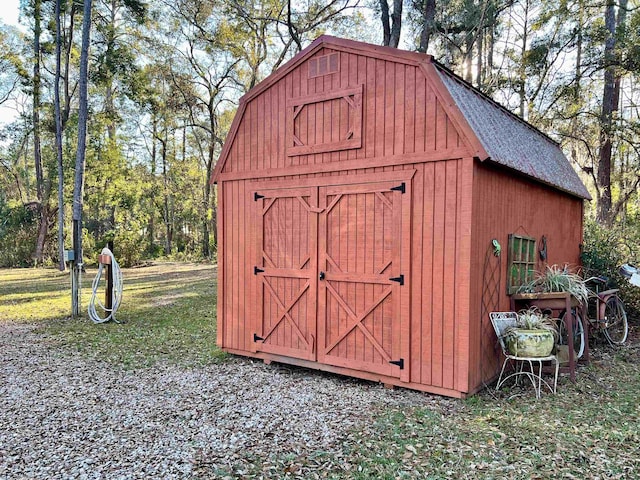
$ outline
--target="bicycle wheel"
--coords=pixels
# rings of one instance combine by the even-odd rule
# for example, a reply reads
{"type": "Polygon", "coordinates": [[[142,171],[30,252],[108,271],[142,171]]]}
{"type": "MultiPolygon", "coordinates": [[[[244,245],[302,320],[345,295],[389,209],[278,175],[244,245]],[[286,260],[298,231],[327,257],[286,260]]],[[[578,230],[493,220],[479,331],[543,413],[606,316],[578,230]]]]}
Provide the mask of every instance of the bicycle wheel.
{"type": "MultiPolygon", "coordinates": [[[[581,358],[584,352],[585,344],[585,339],[583,323],[580,315],[576,311],[572,311],[572,324],[573,342],[574,354],[576,359],[581,358]]],[[[566,312],[561,317],[559,324],[559,338],[558,345],[568,345],[568,334],[564,319],[566,312]]]]}
{"type": "Polygon", "coordinates": [[[605,308],[605,319],[606,325],[604,328],[605,337],[613,344],[620,345],[626,341],[628,333],[628,325],[626,313],[622,301],[616,296],[612,296],[606,301],[605,308]]]}

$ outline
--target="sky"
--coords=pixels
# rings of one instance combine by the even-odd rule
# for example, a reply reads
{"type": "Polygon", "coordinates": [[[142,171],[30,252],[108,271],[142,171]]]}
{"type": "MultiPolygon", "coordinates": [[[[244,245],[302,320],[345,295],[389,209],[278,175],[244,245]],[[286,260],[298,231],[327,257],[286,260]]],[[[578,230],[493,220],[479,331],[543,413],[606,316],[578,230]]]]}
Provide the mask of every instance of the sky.
{"type": "Polygon", "coordinates": [[[2,6],[0,6],[0,19],[3,23],[8,24],[17,25],[18,21],[19,9],[19,0],[2,0],[2,6]]]}
{"type": "MultiPolygon", "coordinates": [[[[9,25],[18,25],[19,7],[19,0],[0,0],[0,22],[9,25]]],[[[14,119],[16,114],[15,110],[0,105],[0,124],[8,123],[14,119]]]]}

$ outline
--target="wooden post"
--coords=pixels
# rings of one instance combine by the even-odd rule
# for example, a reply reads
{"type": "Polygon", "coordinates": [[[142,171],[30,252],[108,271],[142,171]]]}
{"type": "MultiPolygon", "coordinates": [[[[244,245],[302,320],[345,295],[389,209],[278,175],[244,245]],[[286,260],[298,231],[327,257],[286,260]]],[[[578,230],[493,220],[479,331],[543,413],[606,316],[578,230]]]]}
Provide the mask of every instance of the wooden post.
{"type": "MultiPolygon", "coordinates": [[[[105,279],[106,279],[105,302],[105,307],[108,312],[111,313],[113,306],[113,283],[112,268],[111,261],[105,265],[105,270],[106,274],[105,279]]],[[[114,248],[113,241],[112,239],[107,242],[107,246],[112,253],[114,248]]]]}
{"type": "Polygon", "coordinates": [[[82,258],[81,233],[81,221],[74,219],[73,222],[73,240],[74,260],[71,265],[72,286],[72,317],[77,319],[80,315],[81,305],[81,280],[82,258]]]}

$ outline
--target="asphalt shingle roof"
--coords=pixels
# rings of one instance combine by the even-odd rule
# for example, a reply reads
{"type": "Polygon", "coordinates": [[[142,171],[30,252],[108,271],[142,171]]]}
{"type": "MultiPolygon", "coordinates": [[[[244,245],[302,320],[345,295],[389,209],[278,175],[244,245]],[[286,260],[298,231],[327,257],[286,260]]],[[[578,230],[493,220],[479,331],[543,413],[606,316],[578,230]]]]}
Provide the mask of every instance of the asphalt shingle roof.
{"type": "Polygon", "coordinates": [[[533,127],[501,107],[438,65],[438,73],[455,102],[493,162],[508,167],[540,181],[582,198],[591,200],[591,196],[557,143],[533,127]]]}

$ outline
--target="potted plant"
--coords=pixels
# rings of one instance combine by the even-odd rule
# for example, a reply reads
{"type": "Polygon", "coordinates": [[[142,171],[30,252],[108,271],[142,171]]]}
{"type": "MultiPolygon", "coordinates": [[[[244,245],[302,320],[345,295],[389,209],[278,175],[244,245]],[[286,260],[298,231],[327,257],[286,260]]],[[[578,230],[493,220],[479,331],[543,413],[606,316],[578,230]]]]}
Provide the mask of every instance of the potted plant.
{"type": "Polygon", "coordinates": [[[567,266],[561,267],[556,265],[546,267],[544,272],[536,274],[533,280],[523,285],[519,288],[518,293],[529,294],[567,292],[579,303],[583,305],[588,305],[589,291],[583,279],[575,273],[572,273],[567,266]]]}
{"type": "Polygon", "coordinates": [[[545,357],[550,355],[558,338],[558,328],[556,320],[544,313],[538,307],[531,307],[517,313],[517,317],[515,325],[506,329],[505,334],[505,342],[507,347],[512,355],[520,357],[545,357]]]}

